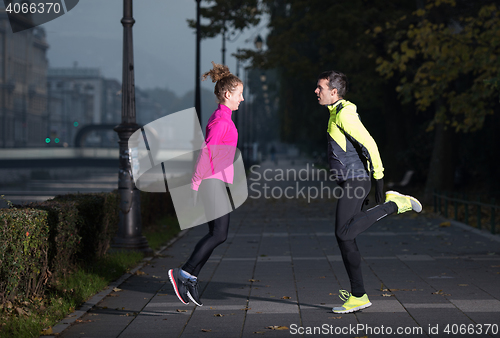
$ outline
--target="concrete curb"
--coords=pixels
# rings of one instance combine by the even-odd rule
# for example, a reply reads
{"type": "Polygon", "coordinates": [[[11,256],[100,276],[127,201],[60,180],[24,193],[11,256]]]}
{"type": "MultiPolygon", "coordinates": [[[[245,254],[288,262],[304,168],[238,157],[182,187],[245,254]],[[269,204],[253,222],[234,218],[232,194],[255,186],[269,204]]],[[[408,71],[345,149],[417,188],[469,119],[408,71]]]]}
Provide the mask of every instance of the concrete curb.
{"type": "Polygon", "coordinates": [[[54,338],[87,313],[90,309],[96,305],[112,292],[114,288],[118,287],[129,278],[155,257],[161,254],[163,251],[185,235],[190,229],[184,229],[177,236],[173,238],[165,245],[155,252],[153,257],[147,257],[129,272],[123,275],[115,281],[111,283],[101,291],[96,294],[72,313],[68,315],[52,327],[52,335],[42,335],[39,337],[48,338],[54,338]]]}
{"type": "Polygon", "coordinates": [[[440,216],[439,218],[444,221],[449,221],[452,225],[460,228],[466,231],[468,231],[500,243],[500,235],[495,235],[490,233],[486,230],[480,230],[464,223],[463,223],[450,219],[440,216]]]}

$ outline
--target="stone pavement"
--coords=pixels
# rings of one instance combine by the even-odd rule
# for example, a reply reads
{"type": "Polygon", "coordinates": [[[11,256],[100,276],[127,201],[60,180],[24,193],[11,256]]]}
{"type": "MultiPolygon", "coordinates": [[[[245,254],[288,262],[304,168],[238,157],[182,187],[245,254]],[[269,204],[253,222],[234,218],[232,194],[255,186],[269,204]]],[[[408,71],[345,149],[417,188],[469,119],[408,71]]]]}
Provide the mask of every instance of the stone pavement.
{"type": "MultiPolygon", "coordinates": [[[[276,165],[266,164],[252,178],[260,178],[250,191],[250,199],[232,214],[228,240],[217,248],[199,275],[201,298],[205,306],[184,305],[178,301],[168,280],[168,269],[182,266],[198,241],[207,231],[206,224],[193,228],[134,273],[111,286],[118,286],[81,317],[67,318],[64,322],[75,322],[58,337],[183,337],[283,337],[287,336],[390,337],[479,337],[500,336],[500,238],[496,236],[476,232],[453,222],[449,227],[442,219],[430,214],[432,206],[425,206],[421,214],[409,213],[387,217],[376,223],[357,239],[363,258],[363,270],[366,290],[373,306],[358,312],[349,314],[333,314],[330,308],[343,304],[338,296],[340,288],[349,290],[349,284],[334,234],[335,199],[317,198],[309,200],[299,193],[301,185],[322,187],[318,181],[281,181],[276,165]],[[264,183],[269,183],[267,193],[276,196],[287,187],[290,198],[264,198],[264,183]],[[261,176],[267,168],[267,176],[261,176]]],[[[282,167],[299,169],[307,167],[305,162],[281,163],[282,167]]],[[[315,195],[312,188],[308,195],[315,195]]]]}

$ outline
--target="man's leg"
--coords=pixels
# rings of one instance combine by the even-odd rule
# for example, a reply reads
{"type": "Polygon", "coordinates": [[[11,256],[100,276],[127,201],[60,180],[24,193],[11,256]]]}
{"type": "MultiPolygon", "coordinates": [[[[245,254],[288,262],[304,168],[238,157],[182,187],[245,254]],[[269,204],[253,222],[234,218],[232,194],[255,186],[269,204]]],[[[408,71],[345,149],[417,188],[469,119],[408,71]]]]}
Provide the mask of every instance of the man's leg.
{"type": "Polygon", "coordinates": [[[363,203],[371,188],[371,183],[369,179],[363,180],[354,179],[344,182],[340,185],[343,189],[343,195],[338,201],[336,215],[336,235],[343,261],[347,271],[351,284],[351,293],[356,297],[360,297],[366,293],[364,287],[361,269],[361,256],[356,241],[356,236],[367,229],[378,220],[389,214],[396,212],[397,208],[394,203],[390,203],[379,205],[366,211],[361,211],[363,203]]]}

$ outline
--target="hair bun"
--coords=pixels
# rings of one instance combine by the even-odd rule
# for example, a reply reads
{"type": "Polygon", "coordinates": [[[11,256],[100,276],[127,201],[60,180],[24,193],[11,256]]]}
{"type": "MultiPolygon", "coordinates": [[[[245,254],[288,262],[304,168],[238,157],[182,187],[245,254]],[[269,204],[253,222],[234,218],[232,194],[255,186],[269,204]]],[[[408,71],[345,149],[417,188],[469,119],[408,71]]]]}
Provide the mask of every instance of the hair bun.
{"type": "Polygon", "coordinates": [[[207,72],[202,75],[202,80],[204,81],[209,76],[214,84],[216,82],[223,78],[231,75],[231,73],[226,65],[218,64],[212,61],[213,69],[207,72]]]}

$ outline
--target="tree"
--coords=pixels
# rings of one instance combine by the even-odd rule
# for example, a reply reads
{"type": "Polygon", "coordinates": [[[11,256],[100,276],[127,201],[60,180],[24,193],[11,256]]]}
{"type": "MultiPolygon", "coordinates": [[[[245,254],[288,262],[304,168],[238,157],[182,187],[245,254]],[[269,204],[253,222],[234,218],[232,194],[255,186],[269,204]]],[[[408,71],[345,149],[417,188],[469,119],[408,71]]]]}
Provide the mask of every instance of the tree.
{"type": "MultiPolygon", "coordinates": [[[[212,4],[212,6],[200,8],[200,16],[210,20],[210,23],[206,25],[200,24],[201,32],[201,38],[212,38],[229,30],[230,35],[234,34],[238,31],[241,31],[248,27],[257,25],[260,21],[261,10],[259,8],[259,0],[202,0],[207,4],[212,4]]],[[[187,19],[188,23],[191,28],[196,28],[196,20],[187,19]]]]}
{"type": "Polygon", "coordinates": [[[406,103],[413,102],[419,112],[433,112],[427,130],[435,130],[435,139],[426,187],[428,194],[434,188],[452,188],[453,184],[455,153],[453,146],[456,133],[465,133],[481,130],[487,116],[493,114],[498,95],[494,83],[500,74],[500,13],[495,1],[470,2],[451,0],[428,0],[425,5],[412,13],[409,17],[403,16],[397,21],[376,27],[368,33],[375,37],[381,34],[392,35],[393,39],[388,45],[386,54],[377,58],[377,71],[388,79],[397,79],[397,91],[402,101],[406,103]]]}

